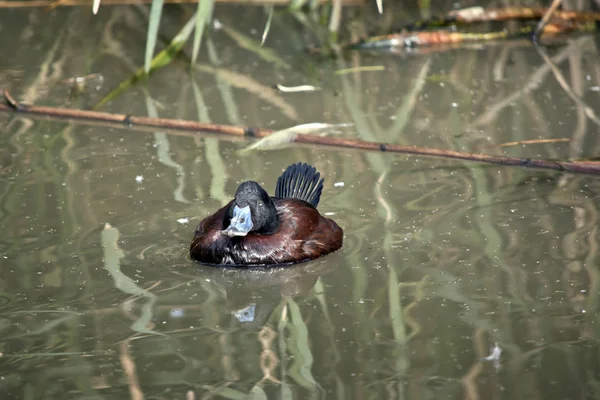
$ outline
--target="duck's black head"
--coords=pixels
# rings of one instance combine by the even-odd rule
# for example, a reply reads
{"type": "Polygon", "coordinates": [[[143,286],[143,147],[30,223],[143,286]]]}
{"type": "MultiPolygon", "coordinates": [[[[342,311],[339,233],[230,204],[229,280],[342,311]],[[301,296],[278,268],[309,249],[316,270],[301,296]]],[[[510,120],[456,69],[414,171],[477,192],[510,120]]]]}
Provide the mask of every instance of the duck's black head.
{"type": "Polygon", "coordinates": [[[279,227],[279,219],[275,205],[271,198],[263,188],[257,183],[253,181],[248,181],[241,184],[236,191],[235,198],[225,216],[227,228],[221,232],[231,237],[236,236],[244,236],[250,232],[266,235],[275,233],[279,227]]]}

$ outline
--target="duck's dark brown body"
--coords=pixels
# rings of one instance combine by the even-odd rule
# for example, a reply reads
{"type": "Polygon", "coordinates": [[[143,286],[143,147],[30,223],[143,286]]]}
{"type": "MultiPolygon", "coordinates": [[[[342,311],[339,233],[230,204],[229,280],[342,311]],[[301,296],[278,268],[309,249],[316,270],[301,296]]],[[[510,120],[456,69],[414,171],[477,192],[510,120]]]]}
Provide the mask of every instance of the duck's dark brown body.
{"type": "Polygon", "coordinates": [[[230,237],[221,233],[228,223],[225,215],[232,203],[230,203],[202,221],[197,228],[190,249],[191,257],[203,263],[246,266],[296,263],[314,259],[339,249],[343,242],[343,230],[332,220],[322,216],[312,205],[302,200],[287,198],[275,198],[271,198],[275,204],[280,221],[279,229],[275,233],[268,235],[261,235],[252,232],[245,236],[238,236],[230,237]]]}

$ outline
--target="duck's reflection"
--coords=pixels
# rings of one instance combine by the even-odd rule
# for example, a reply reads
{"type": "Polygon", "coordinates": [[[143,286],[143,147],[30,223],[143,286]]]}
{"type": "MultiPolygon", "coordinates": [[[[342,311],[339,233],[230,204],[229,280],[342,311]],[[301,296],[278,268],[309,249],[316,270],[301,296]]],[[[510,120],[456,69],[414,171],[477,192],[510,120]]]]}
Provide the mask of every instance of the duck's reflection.
{"type": "MultiPolygon", "coordinates": [[[[339,264],[336,259],[335,255],[326,258],[286,267],[256,268],[226,268],[196,264],[193,270],[187,270],[184,275],[196,282],[213,294],[217,294],[219,299],[212,301],[211,311],[220,313],[219,329],[233,329],[240,328],[254,330],[259,330],[266,324],[273,312],[285,299],[309,295],[320,277],[335,270],[339,264]],[[227,328],[223,324],[226,314],[231,317],[227,328]]],[[[191,317],[181,308],[173,308],[170,312],[170,318],[191,317]]],[[[182,275],[181,270],[176,273],[182,275]]]]}

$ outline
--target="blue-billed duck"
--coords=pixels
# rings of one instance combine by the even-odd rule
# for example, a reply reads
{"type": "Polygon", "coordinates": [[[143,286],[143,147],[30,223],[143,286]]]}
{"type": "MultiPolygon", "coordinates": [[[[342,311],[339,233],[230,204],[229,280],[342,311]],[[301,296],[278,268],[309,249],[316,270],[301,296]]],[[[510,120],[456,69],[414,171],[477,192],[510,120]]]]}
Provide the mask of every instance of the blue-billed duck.
{"type": "Polygon", "coordinates": [[[239,185],[233,200],[215,213],[201,221],[196,230],[190,249],[191,258],[206,264],[244,266],[267,266],[296,263],[311,260],[332,252],[340,248],[343,242],[343,232],[336,222],[321,215],[316,209],[322,192],[324,179],[320,179],[320,173],[313,167],[305,163],[298,163],[289,166],[277,180],[275,196],[271,197],[259,184],[253,181],[246,181],[239,185]]]}

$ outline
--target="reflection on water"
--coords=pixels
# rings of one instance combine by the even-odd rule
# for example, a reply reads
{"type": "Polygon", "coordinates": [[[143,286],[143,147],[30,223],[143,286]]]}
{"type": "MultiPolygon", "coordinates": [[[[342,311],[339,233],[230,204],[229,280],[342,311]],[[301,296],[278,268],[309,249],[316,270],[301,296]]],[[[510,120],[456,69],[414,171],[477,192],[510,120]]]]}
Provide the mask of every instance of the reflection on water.
{"type": "MultiPolygon", "coordinates": [[[[259,396],[290,398],[539,398],[550,399],[597,398],[600,379],[598,336],[598,208],[600,188],[597,178],[379,153],[299,147],[240,156],[236,151],[246,144],[214,137],[176,136],[166,132],[139,132],[0,114],[4,129],[0,139],[0,258],[0,391],[4,398],[182,398],[259,396]],[[197,222],[231,199],[240,181],[253,178],[272,193],[276,179],[286,166],[299,160],[313,164],[326,179],[319,211],[334,218],[346,232],[342,250],[309,263],[283,268],[249,270],[200,266],[189,259],[187,252],[197,222]]],[[[342,133],[368,140],[539,158],[596,157],[598,128],[589,112],[599,114],[600,71],[595,37],[576,38],[548,52],[588,110],[564,91],[554,70],[533,48],[522,43],[403,56],[350,54],[348,59],[322,62],[299,51],[304,32],[292,16],[274,16],[271,45],[292,69],[281,69],[214,32],[201,68],[188,73],[185,65],[170,66],[110,103],[111,111],[274,128],[309,122],[352,123],[355,129],[342,133]],[[269,89],[272,84],[316,84],[321,92],[282,94],[269,89]],[[498,148],[498,144],[540,138],[568,138],[571,142],[498,148]],[[335,70],[354,65],[383,65],[386,71],[334,75],[335,70]]],[[[0,17],[24,43],[14,58],[0,60],[0,84],[22,101],[82,108],[91,107],[130,73],[122,65],[140,65],[141,55],[122,52],[117,43],[134,50],[144,41],[143,18],[128,7],[103,8],[98,22],[90,24],[82,8],[52,10],[57,25],[46,25],[43,41],[38,30],[26,36],[19,24],[31,28],[42,11],[13,11],[0,17]],[[55,83],[68,77],[102,72],[104,85],[75,98],[55,83]],[[91,57],[88,49],[108,49],[91,57]]],[[[217,18],[248,34],[262,18],[261,10],[247,11],[244,19],[221,7],[217,18]]],[[[179,9],[167,8],[167,18],[176,17],[179,9]]],[[[8,37],[0,35],[0,44],[6,49],[8,37]]]]}

